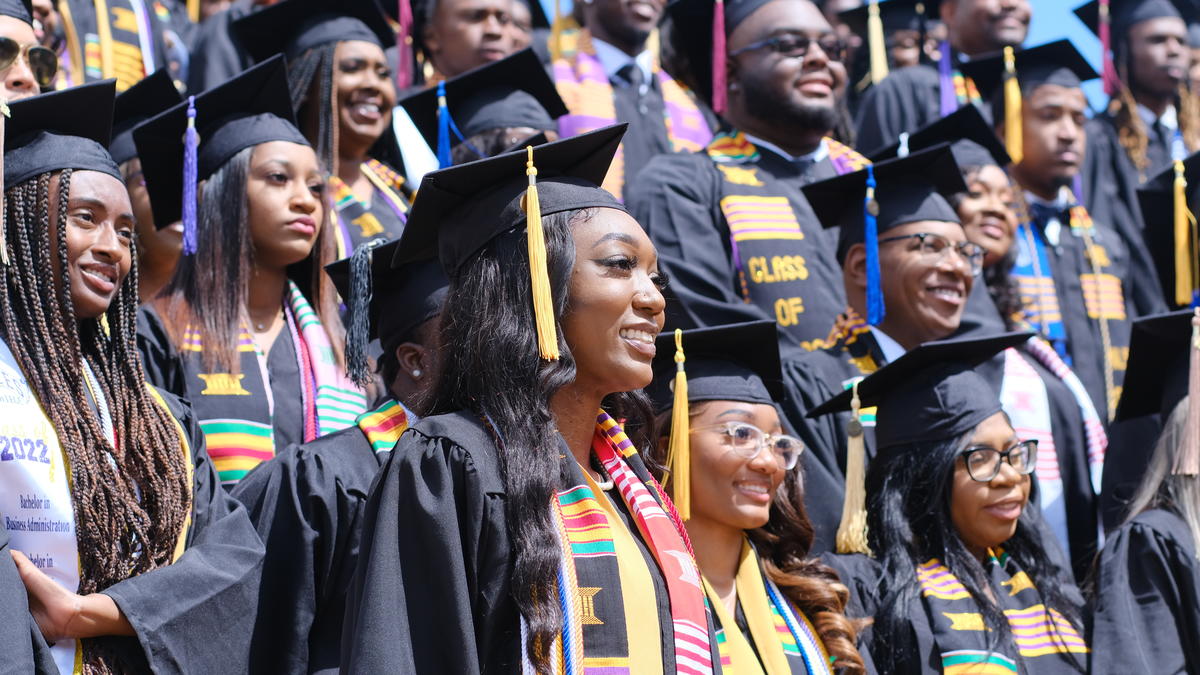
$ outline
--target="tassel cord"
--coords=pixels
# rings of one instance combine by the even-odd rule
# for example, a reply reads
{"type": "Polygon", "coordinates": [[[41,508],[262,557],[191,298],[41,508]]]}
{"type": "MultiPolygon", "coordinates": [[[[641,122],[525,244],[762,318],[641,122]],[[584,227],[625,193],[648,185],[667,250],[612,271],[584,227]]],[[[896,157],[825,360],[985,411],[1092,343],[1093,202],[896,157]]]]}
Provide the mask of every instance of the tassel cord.
{"type": "Polygon", "coordinates": [[[197,195],[199,134],[196,128],[196,117],[195,96],[188,96],[187,124],[184,141],[184,158],[182,196],[182,217],[183,231],[182,254],[187,256],[194,255],[198,249],[197,195]]]}

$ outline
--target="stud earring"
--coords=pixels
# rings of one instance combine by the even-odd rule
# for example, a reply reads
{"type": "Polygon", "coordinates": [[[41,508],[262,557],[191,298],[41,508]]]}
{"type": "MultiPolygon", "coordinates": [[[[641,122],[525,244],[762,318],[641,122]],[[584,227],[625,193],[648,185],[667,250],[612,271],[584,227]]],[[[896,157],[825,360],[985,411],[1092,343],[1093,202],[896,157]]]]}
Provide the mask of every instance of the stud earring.
{"type": "Polygon", "coordinates": [[[422,373],[423,372],[419,369],[414,369],[412,372],[412,377],[417,378],[421,377],[422,373]]]}

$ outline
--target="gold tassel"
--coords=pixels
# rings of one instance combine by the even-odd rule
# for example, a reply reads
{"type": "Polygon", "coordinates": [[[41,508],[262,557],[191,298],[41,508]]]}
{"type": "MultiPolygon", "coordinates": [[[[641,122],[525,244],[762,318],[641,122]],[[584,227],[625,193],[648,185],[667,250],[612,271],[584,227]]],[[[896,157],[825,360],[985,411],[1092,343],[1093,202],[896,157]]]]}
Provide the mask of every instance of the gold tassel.
{"type": "MultiPolygon", "coordinates": [[[[6,233],[6,207],[4,191],[0,185],[0,264],[7,266],[10,262],[8,251],[8,245],[6,233]]],[[[6,120],[11,114],[6,99],[0,99],[0,176],[4,175],[3,151],[5,140],[6,120]]]]}
{"type": "Polygon", "coordinates": [[[863,429],[860,414],[860,399],[858,395],[858,381],[852,385],[851,419],[847,426],[848,443],[845,494],[841,521],[836,536],[836,548],[838,553],[860,553],[872,555],[867,540],[865,481],[866,461],[863,429]]]}
{"type": "Polygon", "coordinates": [[[563,46],[564,19],[561,5],[563,0],[553,0],[554,6],[554,11],[548,43],[552,63],[562,58],[563,46]]]}
{"type": "Polygon", "coordinates": [[[870,73],[872,83],[877,84],[885,78],[888,74],[887,48],[878,0],[871,0],[869,4],[867,26],[870,63],[870,73]]]}
{"type": "Polygon", "coordinates": [[[1183,446],[1176,456],[1172,474],[1192,476],[1200,475],[1200,308],[1196,308],[1192,317],[1190,349],[1187,396],[1187,413],[1183,437],[1183,446]]]}
{"type": "Polygon", "coordinates": [[[533,161],[533,147],[529,146],[526,172],[529,180],[524,206],[527,222],[527,244],[531,278],[531,286],[538,343],[541,358],[551,361],[559,360],[560,355],[557,339],[553,302],[547,267],[547,257],[540,205],[536,183],[537,170],[533,161]]]}
{"type": "Polygon", "coordinates": [[[1015,54],[1012,46],[1006,46],[1003,51],[1005,72],[1004,77],[1005,137],[1006,149],[1014,164],[1021,163],[1023,156],[1023,124],[1021,115],[1022,97],[1015,64],[1015,54]]]}
{"type": "Polygon", "coordinates": [[[672,494],[677,511],[681,519],[685,521],[690,518],[690,440],[688,394],[685,367],[685,355],[682,343],[682,330],[675,329],[676,354],[674,358],[677,366],[677,370],[674,381],[674,393],[668,459],[669,475],[663,486],[669,481],[675,482],[672,494]]]}
{"type": "Polygon", "coordinates": [[[1200,280],[1193,277],[1196,256],[1200,253],[1192,248],[1193,243],[1192,230],[1197,221],[1188,208],[1186,193],[1187,184],[1185,176],[1184,164],[1182,160],[1174,160],[1174,183],[1173,187],[1174,211],[1175,279],[1175,301],[1178,306],[1190,306],[1193,301],[1193,293],[1200,285],[1200,280]]]}

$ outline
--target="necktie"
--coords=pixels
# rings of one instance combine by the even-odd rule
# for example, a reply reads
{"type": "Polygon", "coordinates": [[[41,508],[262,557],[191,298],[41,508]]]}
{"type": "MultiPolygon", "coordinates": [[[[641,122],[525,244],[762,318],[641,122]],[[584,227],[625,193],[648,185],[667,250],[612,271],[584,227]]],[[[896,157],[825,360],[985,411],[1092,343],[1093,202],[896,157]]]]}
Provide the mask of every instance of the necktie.
{"type": "Polygon", "coordinates": [[[638,66],[636,62],[630,62],[621,68],[617,74],[624,80],[629,83],[630,87],[637,91],[639,97],[642,93],[642,89],[645,83],[645,78],[642,69],[638,66]]]}

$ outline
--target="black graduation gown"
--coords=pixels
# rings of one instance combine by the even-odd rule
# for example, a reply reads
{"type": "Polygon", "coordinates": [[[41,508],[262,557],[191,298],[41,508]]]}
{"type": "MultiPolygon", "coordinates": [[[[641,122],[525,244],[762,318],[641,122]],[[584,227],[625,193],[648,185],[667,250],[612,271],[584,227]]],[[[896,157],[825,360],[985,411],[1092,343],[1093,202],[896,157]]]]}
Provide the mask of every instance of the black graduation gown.
{"type": "Polygon", "coordinates": [[[611,79],[614,107],[617,121],[630,123],[622,142],[625,182],[622,194],[627,194],[638,175],[655,156],[674,152],[673,146],[667,131],[664,115],[664,105],[660,83],[652,76],[644,94],[640,93],[638,88],[629,85],[617,79],[611,79]]]}
{"type": "Polygon", "coordinates": [[[235,0],[228,8],[212,16],[197,27],[193,34],[187,84],[189,92],[196,93],[206,90],[227,81],[253,64],[253,60],[238,43],[230,28],[232,23],[253,11],[255,3],[251,0],[235,0]]]}
{"type": "Polygon", "coordinates": [[[377,456],[360,427],[354,426],[298,446],[293,446],[260,465],[237,484],[231,494],[245,505],[266,547],[258,609],[251,652],[251,673],[334,673],[338,671],[346,595],[357,559],[362,512],[373,480],[378,473],[384,457],[377,456]]]}
{"type": "Polygon", "coordinates": [[[1091,672],[1095,675],[1124,675],[1129,673],[1200,674],[1200,568],[1191,531],[1182,517],[1168,511],[1153,509],[1140,514],[1111,534],[1098,560],[1093,619],[1091,672]]]}
{"type": "Polygon", "coordinates": [[[264,548],[241,504],[227,495],[205,450],[204,437],[189,407],[166,392],[162,396],[189,438],[194,467],[191,523],[183,555],[175,563],[114,584],[101,592],[113,599],[133,627],[137,638],[121,638],[114,640],[127,656],[127,663],[146,664],[140,672],[169,673],[244,673],[247,667],[264,548]]]}
{"type": "MultiPolygon", "coordinates": [[[[941,118],[940,105],[941,86],[939,72],[936,65],[922,63],[890,72],[886,78],[866,91],[859,104],[856,114],[856,146],[869,155],[890,145],[896,143],[900,134],[913,132],[941,118]]],[[[986,102],[979,104],[986,119],[990,119],[990,108],[986,102]]]]}
{"type": "Polygon", "coordinates": [[[836,231],[823,230],[799,187],[838,175],[828,157],[804,170],[763,147],[757,161],[717,165],[705,152],[663,155],[653,159],[626,194],[626,204],[657,247],[660,269],[673,281],[667,291],[667,327],[688,329],[759,320],[776,320],[780,326],[780,349],[785,354],[797,354],[808,350],[803,344],[825,339],[830,325],[845,304],[841,269],[836,260],[836,231]],[[741,241],[739,246],[752,302],[745,301],[741,280],[733,260],[729,223],[720,205],[725,194],[743,194],[786,199],[805,239],[741,241]],[[754,269],[762,270],[762,284],[754,280],[754,269]],[[721,169],[738,172],[727,175],[721,169]]]}
{"type": "Polygon", "coordinates": [[[5,675],[51,675],[59,672],[41,632],[29,611],[28,600],[25,588],[10,554],[10,539],[7,529],[0,522],[0,612],[6,619],[0,623],[0,654],[4,655],[0,662],[0,674],[5,675]]]}

